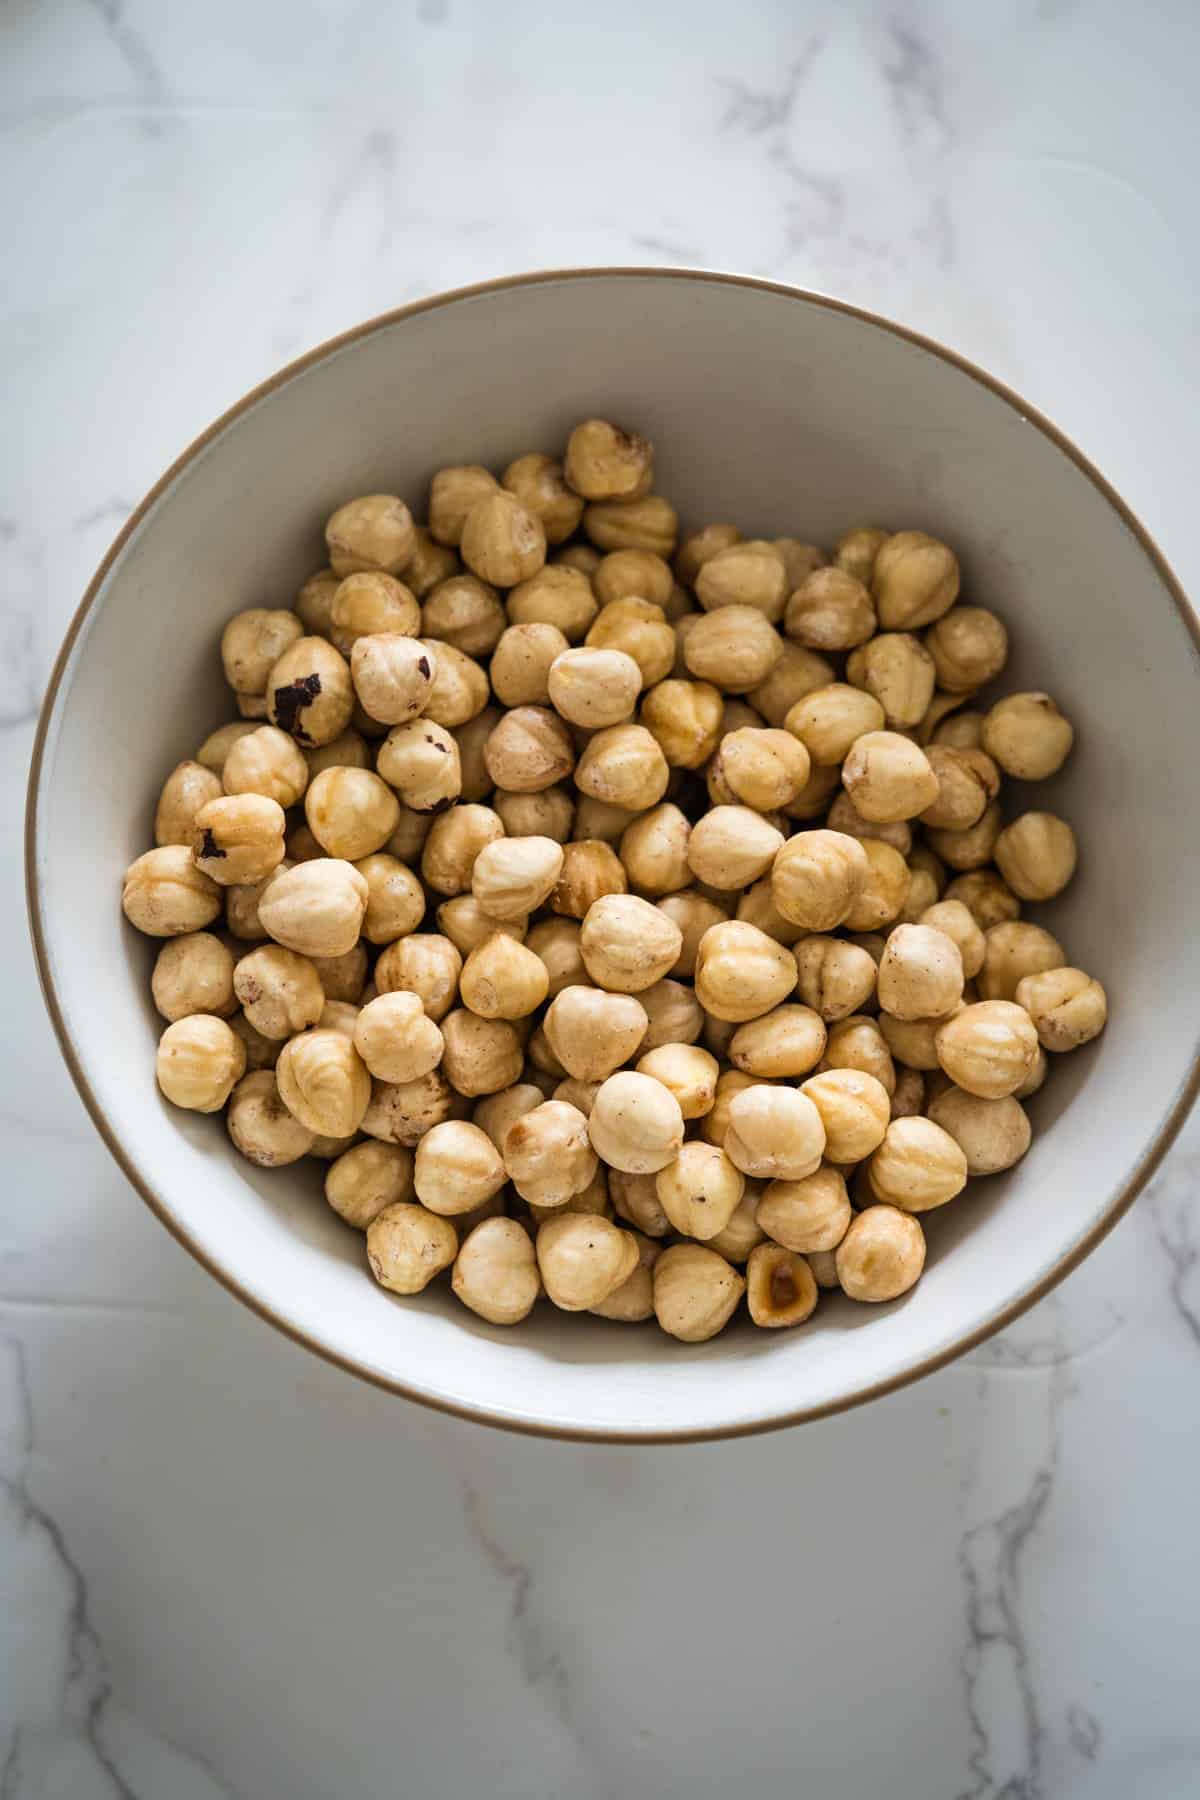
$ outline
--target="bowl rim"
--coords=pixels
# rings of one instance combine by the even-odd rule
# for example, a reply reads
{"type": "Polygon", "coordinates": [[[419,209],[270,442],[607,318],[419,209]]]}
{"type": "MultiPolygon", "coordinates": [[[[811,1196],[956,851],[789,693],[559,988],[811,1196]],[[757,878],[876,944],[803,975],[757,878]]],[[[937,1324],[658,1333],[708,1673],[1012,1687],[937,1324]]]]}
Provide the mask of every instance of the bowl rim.
{"type": "Polygon", "coordinates": [[[484,295],[564,282],[636,278],[733,286],[801,301],[865,323],[937,358],[997,397],[1059,450],[1094,487],[1136,539],[1200,652],[1200,620],[1154,538],[1112,485],[1066,433],[1007,384],[958,351],[898,321],[821,292],[763,278],[704,268],[603,265],[541,270],[505,275],[439,292],[383,312],[329,338],[264,378],[200,432],[156,481],[122,525],[83,594],[55,659],[39,714],[27,784],[25,822],[25,880],[28,920],[41,991],[67,1068],[98,1133],[128,1181],[167,1230],[213,1278],[264,1321],[322,1359],[383,1390],[450,1416],[524,1435],[576,1442],[653,1445],[710,1442],[779,1430],[843,1412],[896,1391],[932,1373],[1003,1330],[1056,1287],[1112,1230],[1157,1170],[1200,1092],[1200,1040],[1196,1044],[1177,1095],[1126,1181],[1116,1191],[1091,1229],[1021,1293],[957,1339],[894,1373],[825,1402],[763,1419],[687,1429],[640,1431],[547,1423],[535,1417],[518,1418],[435,1396],[408,1381],[390,1377],[325,1344],[249,1292],[190,1236],[125,1148],[88,1082],[67,1026],[50,968],[37,861],[40,787],[49,729],[74,645],[114,563],[159,498],[228,426],[294,377],[354,343],[403,320],[484,295]]]}

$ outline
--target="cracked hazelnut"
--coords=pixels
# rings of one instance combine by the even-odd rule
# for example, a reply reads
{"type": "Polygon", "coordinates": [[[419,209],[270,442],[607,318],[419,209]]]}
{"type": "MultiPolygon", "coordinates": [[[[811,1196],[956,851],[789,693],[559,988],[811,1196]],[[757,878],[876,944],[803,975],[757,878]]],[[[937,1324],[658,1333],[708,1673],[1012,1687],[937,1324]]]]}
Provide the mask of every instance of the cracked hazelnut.
{"type": "Polygon", "coordinates": [[[751,1252],[747,1265],[747,1305],[753,1324],[766,1328],[781,1328],[800,1324],[809,1318],[816,1307],[818,1292],[816,1281],[804,1257],[773,1244],[762,1244],[751,1252]]]}

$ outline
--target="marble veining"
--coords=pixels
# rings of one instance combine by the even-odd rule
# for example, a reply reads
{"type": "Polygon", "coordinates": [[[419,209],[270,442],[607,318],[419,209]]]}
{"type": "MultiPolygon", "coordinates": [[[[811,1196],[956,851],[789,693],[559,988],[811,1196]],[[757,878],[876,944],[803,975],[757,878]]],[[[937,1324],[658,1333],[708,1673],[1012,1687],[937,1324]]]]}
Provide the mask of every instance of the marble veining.
{"type": "Polygon", "coordinates": [[[1191,1617],[1200,1583],[1200,1456],[1190,1424],[1200,1330],[1200,1127],[1191,1125],[1141,1201],[1070,1280],[1014,1326],[927,1381],[862,1411],[767,1440],[643,1452],[507,1439],[397,1403],[304,1356],[221,1293],[160,1229],[106,1157],[59,1062],[25,951],[20,856],[23,784],[40,695],[76,600],[130,509],[187,441],[280,362],[389,305],[516,269],[605,261],[725,266],[831,291],[941,337],[1013,382],[1082,441],[1141,513],[1192,592],[1200,589],[1194,530],[1194,294],[1200,273],[1190,176],[1200,145],[1192,88],[1200,15],[1186,0],[1163,0],[1148,31],[1116,0],[1018,0],[1003,9],[914,0],[689,6],[686,17],[615,0],[603,10],[465,0],[243,7],[230,0],[66,0],[7,9],[0,24],[1,188],[11,229],[2,332],[6,429],[0,451],[0,904],[12,944],[0,1030],[0,1106],[10,1201],[0,1216],[0,1800],[454,1798],[485,1786],[493,1800],[658,1800],[804,1789],[830,1800],[1184,1800],[1200,1787],[1191,1617]]]}

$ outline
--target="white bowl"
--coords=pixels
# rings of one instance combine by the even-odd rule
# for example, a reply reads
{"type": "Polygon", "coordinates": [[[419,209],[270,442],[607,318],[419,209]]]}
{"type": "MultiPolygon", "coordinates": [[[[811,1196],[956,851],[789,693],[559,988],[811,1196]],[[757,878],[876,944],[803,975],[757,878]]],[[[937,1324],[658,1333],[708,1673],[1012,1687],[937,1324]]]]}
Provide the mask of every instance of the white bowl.
{"type": "Polygon", "coordinates": [[[54,670],[34,756],[28,822],[29,910],[46,998],[75,1081],[109,1147],[157,1215],[210,1271],[264,1317],[334,1362],[407,1396],[478,1420],[554,1435],[645,1441],[729,1435],[814,1417],[883,1393],[963,1352],[1042,1295],[1096,1244],[1138,1192],[1181,1122],[1197,1086],[1197,1017],[1185,966],[1200,878],[1200,836],[1191,827],[1200,733],[1196,622],[1157,549],[1108,484],[1056,430],[998,383],[940,347],[853,308],[767,283],[685,272],[614,270],[531,276],[449,294],[380,318],[315,351],[250,394],[184,453],[129,520],[85,596],[54,670]],[[1083,853],[1077,880],[1046,916],[1073,959],[1106,982],[1112,1023],[1095,1045],[1057,1062],[1032,1111],[1034,1147],[1014,1173],[973,1184],[965,1197],[931,1219],[928,1271],[909,1297],[879,1309],[827,1298],[805,1329],[778,1335],[741,1326],[702,1346],[544,1308],[515,1332],[489,1328],[442,1289],[400,1302],[366,1274],[362,1242],[323,1204],[317,1167],[261,1173],[234,1154],[220,1121],[177,1112],[159,1099],[152,1070],[158,1025],[147,982],[155,946],[123,925],[118,902],[122,870],[150,842],[154,800],[165,773],[231,711],[216,651],[225,618],[248,605],[288,605],[301,579],[322,562],[321,523],[339,502],[359,492],[399,491],[420,513],[431,471],[464,460],[498,467],[527,449],[561,445],[572,422],[594,413],[633,423],[658,443],[657,483],[692,524],[732,518],[749,531],[827,542],[862,520],[927,527],[959,550],[966,598],[997,609],[1011,626],[1014,654],[1004,685],[1050,689],[1076,724],[1079,743],[1062,776],[1036,791],[1075,824],[1083,853]]]}

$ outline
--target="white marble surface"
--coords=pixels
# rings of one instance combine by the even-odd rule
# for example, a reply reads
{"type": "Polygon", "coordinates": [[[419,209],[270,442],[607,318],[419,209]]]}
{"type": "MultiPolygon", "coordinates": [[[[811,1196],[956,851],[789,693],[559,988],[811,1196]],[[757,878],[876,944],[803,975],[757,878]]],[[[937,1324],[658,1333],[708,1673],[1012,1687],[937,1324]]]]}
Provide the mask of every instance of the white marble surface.
{"type": "Polygon", "coordinates": [[[1194,510],[1198,10],[1186,0],[961,4],[530,5],[484,0],[234,5],[230,0],[13,0],[0,16],[5,256],[0,517],[0,766],[7,984],[0,1028],[7,1203],[0,1214],[0,1795],[6,1800],[455,1797],[482,1790],[499,1800],[783,1793],[924,1800],[1179,1800],[1200,1790],[1193,1617],[1200,1588],[1195,1394],[1200,1365],[1200,1130],[1188,1132],[1152,1189],[1086,1265],[1017,1327],[938,1376],[866,1410],[776,1437],[706,1448],[631,1451],[513,1440],[397,1402],[306,1356],[227,1298],[169,1239],[107,1160],[59,1063],[25,946],[18,868],[23,784],[37,702],[63,627],[92,568],[129,507],[198,428],[281,361],[363,317],[422,292],[526,267],[587,262],[684,262],[756,272],[830,290],[933,332],[1010,379],[1079,439],[1139,510],[1194,593],[1200,591],[1194,510]]]}

